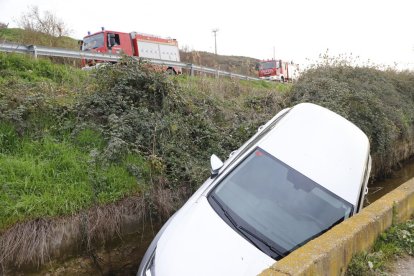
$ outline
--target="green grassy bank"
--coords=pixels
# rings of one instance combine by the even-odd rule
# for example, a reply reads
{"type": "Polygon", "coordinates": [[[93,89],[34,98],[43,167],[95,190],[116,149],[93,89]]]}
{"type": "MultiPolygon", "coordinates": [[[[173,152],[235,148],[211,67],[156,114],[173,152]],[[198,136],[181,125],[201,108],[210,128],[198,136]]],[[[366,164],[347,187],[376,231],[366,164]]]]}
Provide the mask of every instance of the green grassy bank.
{"type": "MultiPolygon", "coordinates": [[[[91,75],[68,66],[54,64],[47,60],[36,60],[20,55],[0,54],[0,191],[0,229],[5,230],[15,223],[42,217],[51,217],[74,214],[91,206],[113,202],[130,195],[142,194],[156,184],[170,191],[178,191],[184,197],[196,189],[208,175],[208,157],[214,152],[224,157],[249,137],[256,127],[280,109],[281,91],[289,88],[275,84],[204,78],[194,79],[184,76],[172,79],[149,70],[141,64],[125,64],[103,69],[91,75]],[[259,106],[261,101],[267,101],[267,105],[259,106]]],[[[171,211],[179,206],[179,201],[166,208],[171,211]]]]}

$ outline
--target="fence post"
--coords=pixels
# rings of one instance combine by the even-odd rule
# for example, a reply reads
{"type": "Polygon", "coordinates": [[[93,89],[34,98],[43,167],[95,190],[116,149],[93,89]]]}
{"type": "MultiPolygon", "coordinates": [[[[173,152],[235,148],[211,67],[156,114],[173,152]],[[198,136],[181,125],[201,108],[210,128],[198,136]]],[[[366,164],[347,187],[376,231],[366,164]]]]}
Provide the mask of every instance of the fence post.
{"type": "Polygon", "coordinates": [[[32,54],[35,59],[37,59],[37,50],[35,45],[30,45],[29,44],[28,49],[32,54]]]}
{"type": "Polygon", "coordinates": [[[194,76],[194,70],[192,62],[190,65],[189,63],[190,67],[190,76],[194,76]]]}

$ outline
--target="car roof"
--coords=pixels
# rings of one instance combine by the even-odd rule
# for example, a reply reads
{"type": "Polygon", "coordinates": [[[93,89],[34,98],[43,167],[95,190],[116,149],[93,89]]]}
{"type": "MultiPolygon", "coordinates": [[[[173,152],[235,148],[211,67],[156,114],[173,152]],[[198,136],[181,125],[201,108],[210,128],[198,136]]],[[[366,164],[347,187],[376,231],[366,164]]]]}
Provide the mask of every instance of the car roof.
{"type": "Polygon", "coordinates": [[[293,168],[352,204],[357,205],[367,162],[369,157],[369,141],[367,137],[358,127],[339,115],[323,107],[309,103],[303,103],[295,106],[277,123],[273,129],[258,142],[258,146],[293,168]]]}

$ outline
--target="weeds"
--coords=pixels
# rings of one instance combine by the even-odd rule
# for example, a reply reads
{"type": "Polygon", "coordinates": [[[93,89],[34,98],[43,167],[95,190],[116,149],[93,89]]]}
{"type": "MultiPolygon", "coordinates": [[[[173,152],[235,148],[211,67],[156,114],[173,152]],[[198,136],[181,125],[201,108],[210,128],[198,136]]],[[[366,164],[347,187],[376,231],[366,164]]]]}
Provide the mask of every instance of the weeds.
{"type": "Polygon", "coordinates": [[[34,45],[39,45],[53,47],[66,48],[75,50],[79,50],[79,46],[76,40],[67,36],[54,37],[41,32],[31,30],[27,30],[16,28],[0,28],[0,41],[9,41],[23,44],[34,45]]]}
{"type": "Polygon", "coordinates": [[[369,252],[360,253],[354,256],[347,270],[346,275],[385,275],[391,268],[390,266],[394,260],[398,257],[406,254],[412,256],[414,255],[414,222],[411,220],[404,223],[393,226],[385,232],[381,234],[375,243],[371,251],[369,252]]]}
{"type": "Polygon", "coordinates": [[[47,81],[59,84],[63,84],[66,82],[73,84],[77,81],[83,81],[86,77],[86,73],[69,66],[53,64],[50,60],[44,59],[40,59],[36,60],[21,54],[14,54],[0,53],[0,84],[7,84],[9,85],[18,82],[34,82],[47,81]]]}
{"type": "Polygon", "coordinates": [[[60,142],[56,141],[50,136],[46,136],[38,141],[33,141],[23,138],[17,140],[13,153],[9,151],[0,155],[0,181],[1,185],[0,194],[0,228],[4,228],[16,222],[33,218],[57,216],[67,214],[73,214],[83,209],[91,207],[94,202],[100,204],[116,201],[127,194],[136,193],[141,190],[144,183],[145,167],[145,160],[136,156],[126,156],[120,164],[103,165],[90,162],[91,156],[86,152],[64,141],[60,142]],[[131,175],[127,168],[140,168],[140,174],[131,175]]]}
{"type": "Polygon", "coordinates": [[[88,96],[81,101],[77,108],[80,120],[93,125],[102,132],[108,144],[103,151],[106,160],[115,161],[127,152],[142,152],[152,165],[153,173],[163,178],[170,187],[178,188],[183,187],[191,191],[198,187],[207,175],[207,160],[213,152],[225,156],[240,145],[248,134],[252,134],[258,125],[272,118],[270,114],[279,110],[281,106],[274,104],[280,96],[277,90],[261,93],[264,89],[254,91],[232,80],[218,80],[207,78],[195,79],[184,77],[173,80],[151,70],[144,64],[126,62],[113,66],[104,68],[98,72],[99,92],[88,96]],[[245,101],[254,96],[263,100],[263,106],[245,106],[245,101]],[[234,129],[228,127],[229,121],[234,127],[242,129],[240,133],[234,133],[234,129]],[[272,113],[256,113],[271,106],[272,113]]]}

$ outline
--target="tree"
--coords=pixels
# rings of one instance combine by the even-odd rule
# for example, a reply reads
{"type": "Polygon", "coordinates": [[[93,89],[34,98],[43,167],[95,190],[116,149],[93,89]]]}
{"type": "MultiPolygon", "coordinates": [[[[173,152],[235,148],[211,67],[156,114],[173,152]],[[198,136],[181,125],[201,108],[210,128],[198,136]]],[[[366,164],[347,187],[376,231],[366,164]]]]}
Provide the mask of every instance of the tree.
{"type": "Polygon", "coordinates": [[[71,32],[63,21],[50,11],[45,11],[41,14],[37,6],[30,6],[27,12],[22,14],[21,17],[17,20],[17,24],[22,28],[28,31],[35,32],[39,32],[55,37],[68,36],[71,32]]]}

